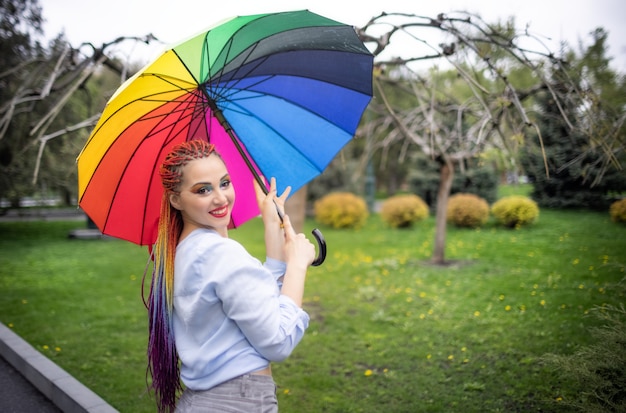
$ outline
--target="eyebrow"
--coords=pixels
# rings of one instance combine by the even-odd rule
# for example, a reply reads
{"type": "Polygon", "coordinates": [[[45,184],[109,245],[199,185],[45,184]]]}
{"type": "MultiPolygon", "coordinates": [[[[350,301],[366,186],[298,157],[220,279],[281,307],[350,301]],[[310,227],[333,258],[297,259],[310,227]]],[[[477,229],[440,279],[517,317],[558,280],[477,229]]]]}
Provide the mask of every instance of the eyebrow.
{"type": "MultiPolygon", "coordinates": [[[[194,188],[198,186],[208,185],[212,185],[212,183],[210,182],[198,182],[194,184],[193,184],[191,188],[194,188]]],[[[220,182],[227,178],[230,179],[230,175],[231,174],[227,173],[220,178],[220,182]]]]}

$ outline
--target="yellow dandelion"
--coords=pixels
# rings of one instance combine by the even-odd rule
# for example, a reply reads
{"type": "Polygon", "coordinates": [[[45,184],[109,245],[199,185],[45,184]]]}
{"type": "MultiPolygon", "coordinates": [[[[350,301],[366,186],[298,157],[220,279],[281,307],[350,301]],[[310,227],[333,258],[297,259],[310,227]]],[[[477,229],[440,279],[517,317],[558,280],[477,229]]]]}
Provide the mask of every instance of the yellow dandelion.
{"type": "Polygon", "coordinates": [[[501,294],[500,293],[499,300],[502,301],[505,299],[505,295],[501,294]]]}
{"type": "Polygon", "coordinates": [[[447,359],[451,361],[454,360],[454,355],[450,354],[452,355],[450,355],[446,358],[449,358],[447,359]]]}
{"type": "Polygon", "coordinates": [[[430,309],[427,311],[428,315],[432,315],[434,312],[434,310],[430,309]]]}
{"type": "Polygon", "coordinates": [[[432,355],[431,354],[427,354],[426,358],[429,359],[433,358],[432,357],[432,355]]]}
{"type": "Polygon", "coordinates": [[[9,328],[13,328],[14,327],[13,323],[9,323],[8,326],[9,328]]]}
{"type": "Polygon", "coordinates": [[[364,375],[367,377],[371,376],[372,374],[373,376],[373,371],[371,369],[367,369],[366,371],[365,369],[364,375]]]}
{"type": "Polygon", "coordinates": [[[463,363],[465,364],[469,363],[469,359],[468,358],[464,358],[466,359],[463,359],[463,363]]]}
{"type": "Polygon", "coordinates": [[[413,300],[413,298],[411,297],[407,297],[406,300],[407,303],[411,303],[413,300]]]}
{"type": "Polygon", "coordinates": [[[541,300],[540,303],[541,306],[545,306],[546,302],[545,300],[541,300]]]}
{"type": "Polygon", "coordinates": [[[579,284],[578,288],[580,289],[584,289],[585,288],[584,284],[579,284]]]}
{"type": "Polygon", "coordinates": [[[423,318],[424,320],[426,316],[425,315],[425,314],[421,313],[419,316],[419,318],[423,320],[423,318]]]}
{"type": "Polygon", "coordinates": [[[419,295],[420,298],[425,298],[427,294],[425,293],[427,292],[420,292],[419,295]]]}
{"type": "Polygon", "coordinates": [[[462,347],[461,350],[462,352],[466,352],[467,350],[467,348],[466,347],[462,347]]]}
{"type": "Polygon", "coordinates": [[[505,311],[509,311],[511,310],[511,306],[510,305],[506,305],[505,307],[505,311]]]}
{"type": "Polygon", "coordinates": [[[578,265],[580,261],[577,257],[576,260],[575,258],[572,262],[573,265],[578,265]]]}
{"type": "Polygon", "coordinates": [[[57,346],[56,348],[55,346],[55,351],[57,352],[61,352],[61,348],[57,346]]]}
{"type": "Polygon", "coordinates": [[[480,315],[480,311],[475,311],[474,314],[475,317],[479,317],[480,315]]]}
{"type": "Polygon", "coordinates": [[[47,345],[43,345],[42,348],[47,351],[49,348],[49,346],[47,345]]]}
{"type": "Polygon", "coordinates": [[[283,394],[287,395],[290,394],[290,389],[284,389],[283,392],[283,394]]]}
{"type": "Polygon", "coordinates": [[[22,304],[27,304],[28,302],[28,300],[26,299],[22,299],[22,304]]]}
{"type": "Polygon", "coordinates": [[[557,396],[555,400],[558,402],[561,402],[563,400],[561,396],[558,396],[558,398],[557,396]]]}

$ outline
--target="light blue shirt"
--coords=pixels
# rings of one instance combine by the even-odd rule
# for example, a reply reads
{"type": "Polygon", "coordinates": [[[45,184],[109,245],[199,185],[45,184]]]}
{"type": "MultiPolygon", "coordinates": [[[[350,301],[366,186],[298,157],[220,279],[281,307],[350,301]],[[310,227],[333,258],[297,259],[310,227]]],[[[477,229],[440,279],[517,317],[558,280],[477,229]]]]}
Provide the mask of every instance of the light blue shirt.
{"type": "Polygon", "coordinates": [[[278,279],[284,274],[286,266],[283,262],[267,257],[265,265],[252,256],[235,240],[222,237],[216,232],[208,229],[198,229],[189,234],[177,247],[175,260],[173,325],[177,351],[181,362],[181,379],[188,388],[195,390],[205,390],[244,374],[267,367],[270,361],[281,361],[290,355],[303,336],[309,322],[309,316],[288,297],[280,294],[280,283],[278,279]]]}

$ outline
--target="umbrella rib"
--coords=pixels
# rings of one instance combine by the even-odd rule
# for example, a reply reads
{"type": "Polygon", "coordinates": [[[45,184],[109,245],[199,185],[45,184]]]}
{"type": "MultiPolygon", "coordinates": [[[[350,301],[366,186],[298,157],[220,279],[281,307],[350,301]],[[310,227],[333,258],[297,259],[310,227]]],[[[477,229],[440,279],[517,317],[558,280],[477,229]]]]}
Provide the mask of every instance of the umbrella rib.
{"type": "MultiPolygon", "coordinates": [[[[213,96],[226,99],[229,94],[223,94],[222,91],[228,91],[240,83],[246,76],[239,76],[233,84],[229,85],[229,87],[213,88],[213,85],[221,84],[221,80],[224,75],[225,64],[223,65],[218,72],[214,77],[209,71],[209,79],[214,79],[205,83],[205,87],[211,90],[213,96]]],[[[253,46],[246,49],[248,51],[247,56],[243,57],[243,61],[244,65],[248,60],[247,60],[258,46],[258,41],[253,46]]],[[[259,59],[259,63],[252,67],[248,72],[248,73],[260,66],[263,62],[267,60],[267,56],[262,59],[259,59]]],[[[239,65],[233,73],[240,74],[243,65],[239,65]]],[[[229,44],[230,44],[228,51],[230,51],[232,47],[232,38],[229,44]]],[[[228,52],[226,57],[228,57],[228,52]]]]}
{"type": "MultiPolygon", "coordinates": [[[[195,113],[196,114],[202,111],[196,108],[198,105],[196,104],[193,112],[187,115],[183,115],[188,111],[184,108],[170,112],[168,113],[180,113],[178,117],[170,123],[170,126],[182,121],[182,122],[186,122],[186,117],[193,118],[195,113]]],[[[180,129],[177,133],[173,134],[170,131],[165,137],[159,153],[162,153],[164,149],[182,133],[183,133],[184,129],[180,129]]],[[[166,129],[166,126],[158,130],[154,129],[145,137],[148,138],[161,131],[166,129]]],[[[148,199],[146,196],[143,209],[143,215],[146,216],[148,205],[148,199]]],[[[153,165],[152,175],[156,174],[156,169],[161,166],[156,164],[153,165]]],[[[141,241],[144,237],[145,227],[142,225],[141,234],[141,241]]],[[[153,184],[153,180],[148,183],[148,193],[151,192],[150,188],[153,184]]],[[[178,106],[183,106],[182,103],[178,106]]],[[[199,125],[205,121],[203,120],[199,125]]]]}

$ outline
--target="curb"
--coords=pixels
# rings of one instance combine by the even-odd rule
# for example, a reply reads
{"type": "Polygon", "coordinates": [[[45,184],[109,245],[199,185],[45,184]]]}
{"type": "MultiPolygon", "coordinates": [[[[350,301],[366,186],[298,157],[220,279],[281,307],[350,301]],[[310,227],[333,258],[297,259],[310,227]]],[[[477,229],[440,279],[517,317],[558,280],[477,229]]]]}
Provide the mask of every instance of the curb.
{"type": "Polygon", "coordinates": [[[45,396],[64,412],[73,413],[119,413],[118,411],[60,367],[44,356],[28,343],[0,322],[0,355],[29,381],[45,396]]]}

